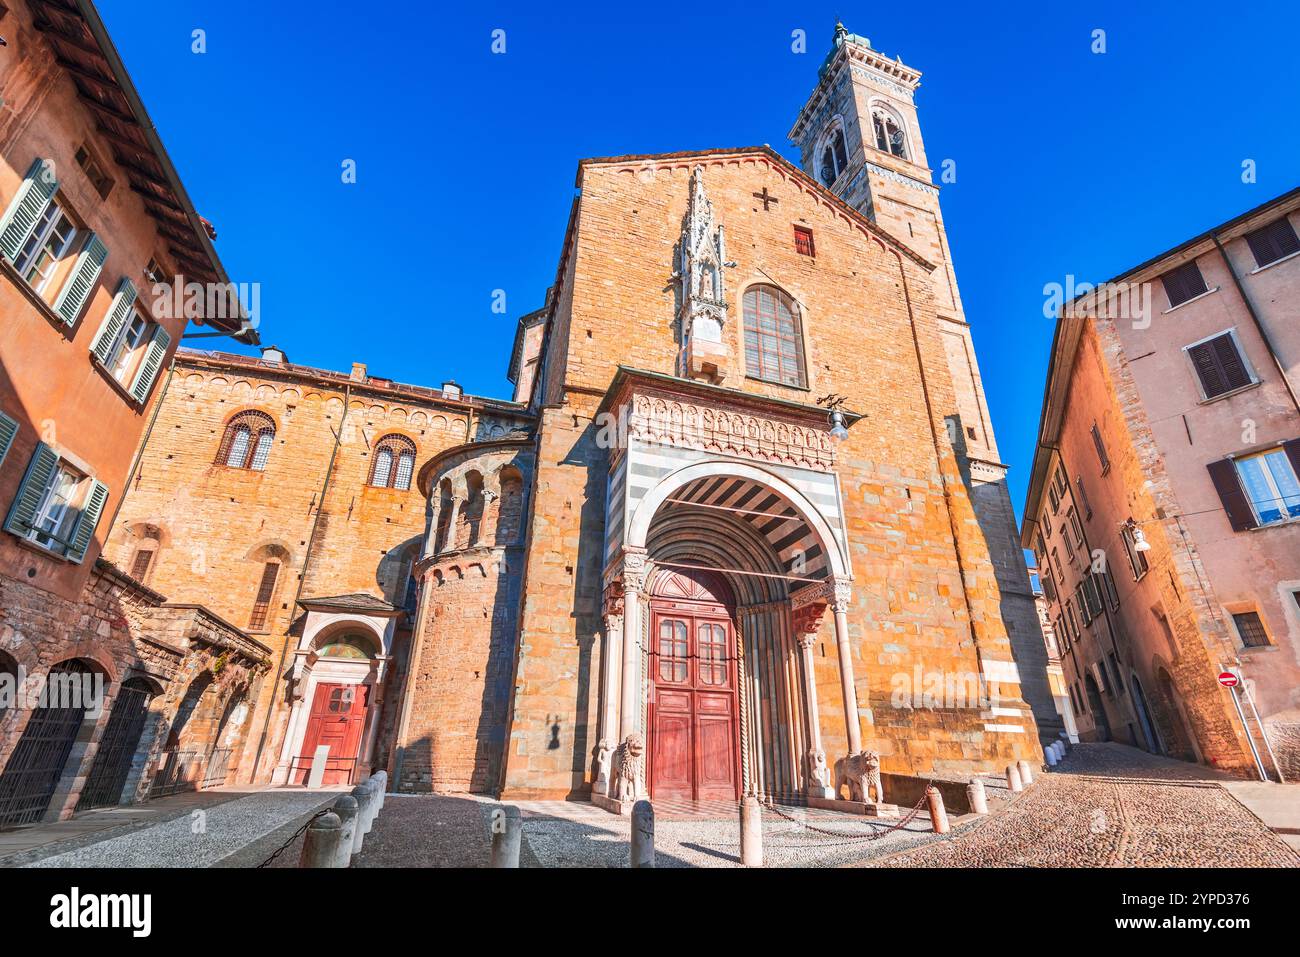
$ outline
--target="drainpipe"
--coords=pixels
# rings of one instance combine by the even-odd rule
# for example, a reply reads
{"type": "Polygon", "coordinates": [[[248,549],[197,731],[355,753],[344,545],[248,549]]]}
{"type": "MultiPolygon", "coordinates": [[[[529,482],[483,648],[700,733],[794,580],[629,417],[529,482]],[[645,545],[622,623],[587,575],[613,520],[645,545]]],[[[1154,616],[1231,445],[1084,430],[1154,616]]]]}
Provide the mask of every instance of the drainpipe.
{"type": "MultiPolygon", "coordinates": [[[[341,442],[343,428],[350,411],[351,387],[349,383],[345,388],[344,410],[337,430],[334,434],[335,441],[320,492],[317,508],[305,552],[292,608],[296,608],[304,589],[312,551],[315,544],[328,490],[331,484],[333,469],[341,442]]],[[[250,783],[255,781],[266,742],[272,715],[275,709],[274,693],[267,709],[250,778],[250,783]]],[[[289,648],[289,635],[286,634],[276,671],[272,679],[277,683],[283,672],[289,648]]]]}
{"type": "Polygon", "coordinates": [[[1271,341],[1253,303],[1247,294],[1243,284],[1216,233],[1212,233],[1211,237],[1231,277],[1239,295],[1248,312],[1257,331],[1277,369],[1294,407],[1300,413],[1300,402],[1280,358],[1271,341]]]}

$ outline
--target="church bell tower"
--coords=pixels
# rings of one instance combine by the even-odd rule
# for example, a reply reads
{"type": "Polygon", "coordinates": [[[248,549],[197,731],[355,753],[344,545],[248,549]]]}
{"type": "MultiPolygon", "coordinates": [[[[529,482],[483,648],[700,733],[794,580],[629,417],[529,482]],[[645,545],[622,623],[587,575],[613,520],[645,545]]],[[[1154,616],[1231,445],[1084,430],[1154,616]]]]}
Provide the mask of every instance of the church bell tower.
{"type": "MultiPolygon", "coordinates": [[[[1000,461],[970,331],[959,294],[933,172],[925,150],[916,102],[921,72],[874,49],[868,38],[852,33],[837,22],[832,47],[819,70],[817,84],[788,135],[799,149],[803,171],[937,267],[932,274],[935,307],[957,407],[944,412],[995,567],[1002,596],[1002,609],[1022,676],[1022,692],[1031,705],[1040,729],[1061,726],[1045,680],[1045,652],[1006,481],[1007,466],[1000,461]]],[[[939,161],[941,182],[950,164],[939,161]]]]}

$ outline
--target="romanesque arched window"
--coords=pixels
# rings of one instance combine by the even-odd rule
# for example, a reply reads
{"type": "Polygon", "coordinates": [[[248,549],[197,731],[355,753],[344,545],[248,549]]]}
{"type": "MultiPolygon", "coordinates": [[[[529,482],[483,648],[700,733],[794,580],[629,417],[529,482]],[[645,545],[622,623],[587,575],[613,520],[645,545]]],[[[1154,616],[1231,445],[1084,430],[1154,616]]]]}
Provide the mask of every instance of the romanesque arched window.
{"type": "Polygon", "coordinates": [[[389,434],[376,443],[369,484],[374,487],[409,490],[413,474],[416,450],[413,442],[404,436],[396,434],[389,434]]]}
{"type": "Polygon", "coordinates": [[[822,183],[828,187],[832,185],[847,166],[847,154],[843,130],[841,126],[837,126],[824,141],[819,160],[819,175],[822,183]]]}
{"type": "Polygon", "coordinates": [[[872,108],[872,121],[877,149],[908,160],[906,137],[901,119],[891,111],[882,106],[878,105],[872,108]]]}
{"type": "Polygon", "coordinates": [[[275,434],[275,423],[269,415],[249,409],[234,416],[227,425],[215,462],[229,467],[261,471],[265,469],[275,434]]]}
{"type": "Polygon", "coordinates": [[[802,388],[807,386],[803,350],[801,325],[797,306],[788,295],[776,287],[768,285],[755,285],[745,291],[743,303],[746,374],[754,378],[802,388]]]}

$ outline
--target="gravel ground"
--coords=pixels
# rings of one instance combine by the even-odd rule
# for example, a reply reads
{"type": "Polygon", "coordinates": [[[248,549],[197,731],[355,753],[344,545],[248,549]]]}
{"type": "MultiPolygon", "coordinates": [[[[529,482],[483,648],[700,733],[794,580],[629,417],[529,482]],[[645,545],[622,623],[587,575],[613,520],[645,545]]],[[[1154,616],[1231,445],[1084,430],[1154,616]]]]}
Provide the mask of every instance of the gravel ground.
{"type": "Polygon", "coordinates": [[[310,812],[334,797],[318,792],[284,791],[263,791],[201,811],[203,818],[186,815],[79,848],[49,856],[25,865],[32,867],[210,867],[269,833],[310,812]],[[197,824],[203,829],[195,834],[197,824]]]}
{"type": "Polygon", "coordinates": [[[954,837],[911,852],[895,855],[878,864],[893,867],[1208,867],[1300,867],[1300,857],[1218,784],[1227,775],[1205,768],[1160,758],[1117,744],[1077,745],[1058,769],[1040,774],[1034,786],[996,813],[954,837]]]}

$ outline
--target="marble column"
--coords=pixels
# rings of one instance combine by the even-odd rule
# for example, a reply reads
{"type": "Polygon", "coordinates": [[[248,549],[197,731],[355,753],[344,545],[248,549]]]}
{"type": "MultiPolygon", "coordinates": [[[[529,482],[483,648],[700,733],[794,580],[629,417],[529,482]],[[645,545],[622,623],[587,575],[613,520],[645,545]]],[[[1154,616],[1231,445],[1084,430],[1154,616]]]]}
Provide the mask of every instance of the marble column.
{"type": "MultiPolygon", "coordinates": [[[[825,752],[822,745],[819,710],[812,649],[817,636],[817,627],[822,615],[818,612],[815,616],[810,615],[796,619],[796,635],[800,650],[804,687],[804,706],[807,717],[809,732],[809,748],[807,756],[807,766],[806,793],[810,796],[828,798],[833,796],[830,785],[825,752]]],[[[820,611],[824,613],[824,605],[820,611]]]]}
{"type": "Polygon", "coordinates": [[[862,750],[861,735],[847,617],[847,613],[851,598],[851,583],[844,579],[836,579],[832,582],[833,592],[830,602],[834,617],[836,639],[840,669],[847,735],[850,755],[857,754],[862,750]]]}
{"type": "Polygon", "coordinates": [[[617,737],[623,645],[624,604],[621,583],[613,583],[607,589],[604,607],[604,642],[602,647],[601,702],[597,740],[597,763],[593,785],[593,793],[608,794],[612,770],[612,759],[619,741],[617,737]]]}
{"type": "Polygon", "coordinates": [[[640,665],[642,636],[641,593],[645,586],[648,568],[645,550],[627,548],[623,555],[622,577],[624,612],[619,741],[626,741],[627,737],[637,731],[641,712],[640,665]]]}

